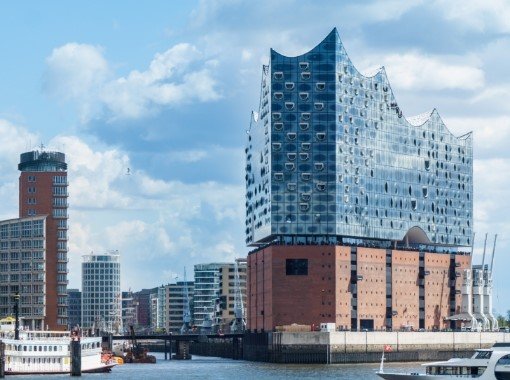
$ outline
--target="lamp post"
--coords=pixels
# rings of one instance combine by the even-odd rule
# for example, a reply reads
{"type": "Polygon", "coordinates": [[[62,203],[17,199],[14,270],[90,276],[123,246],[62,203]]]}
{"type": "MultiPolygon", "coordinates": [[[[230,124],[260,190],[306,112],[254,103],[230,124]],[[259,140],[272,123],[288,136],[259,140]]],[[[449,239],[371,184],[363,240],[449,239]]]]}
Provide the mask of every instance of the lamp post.
{"type": "Polygon", "coordinates": [[[14,303],[15,323],[15,340],[19,340],[19,301],[20,297],[19,293],[16,293],[14,296],[14,303]]]}

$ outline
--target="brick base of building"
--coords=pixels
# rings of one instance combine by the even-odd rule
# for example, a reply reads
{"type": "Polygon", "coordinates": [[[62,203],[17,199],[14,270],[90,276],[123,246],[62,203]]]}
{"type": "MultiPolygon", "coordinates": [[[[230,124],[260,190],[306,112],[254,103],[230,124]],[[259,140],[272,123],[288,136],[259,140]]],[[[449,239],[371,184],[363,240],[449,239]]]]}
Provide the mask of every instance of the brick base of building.
{"type": "Polygon", "coordinates": [[[295,324],[310,325],[311,329],[318,328],[321,323],[335,323],[336,329],[399,330],[434,330],[454,327],[446,318],[460,311],[461,299],[462,271],[470,267],[471,256],[464,254],[437,253],[413,250],[398,250],[339,245],[271,245],[251,252],[248,257],[247,312],[247,328],[252,332],[272,331],[281,326],[295,324]]]}

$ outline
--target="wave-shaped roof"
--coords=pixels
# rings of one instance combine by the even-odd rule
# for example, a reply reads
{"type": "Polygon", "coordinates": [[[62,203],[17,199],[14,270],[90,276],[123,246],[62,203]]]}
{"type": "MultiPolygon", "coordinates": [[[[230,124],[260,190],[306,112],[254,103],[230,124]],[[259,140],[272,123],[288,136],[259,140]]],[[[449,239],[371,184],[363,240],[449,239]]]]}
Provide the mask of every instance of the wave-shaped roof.
{"type": "MultiPolygon", "coordinates": [[[[286,56],[271,48],[271,53],[277,54],[286,58],[299,58],[315,52],[319,52],[321,48],[331,43],[335,43],[340,54],[344,55],[348,64],[356,73],[365,78],[369,79],[380,76],[382,81],[387,84],[390,90],[392,100],[396,105],[396,98],[392,89],[384,66],[371,69],[364,73],[360,72],[352,62],[345,49],[342,42],[338,31],[335,26],[332,30],[322,41],[309,51],[303,54],[295,56],[286,56]]],[[[449,134],[458,139],[464,139],[472,133],[465,134],[461,136],[455,136],[447,127],[438,113],[437,109],[433,109],[414,116],[408,117],[403,116],[403,120],[414,127],[426,126],[436,114],[442,126],[449,134]]]]}

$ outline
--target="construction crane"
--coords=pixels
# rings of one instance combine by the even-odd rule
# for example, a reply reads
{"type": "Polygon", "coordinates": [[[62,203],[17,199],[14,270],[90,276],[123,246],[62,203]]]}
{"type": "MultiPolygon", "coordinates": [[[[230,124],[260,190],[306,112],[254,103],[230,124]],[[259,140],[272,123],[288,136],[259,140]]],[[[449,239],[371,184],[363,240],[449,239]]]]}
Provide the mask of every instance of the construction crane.
{"type": "Polygon", "coordinates": [[[231,328],[232,332],[244,332],[246,326],[246,322],[244,314],[244,308],[241,288],[240,284],[240,280],[238,264],[237,259],[234,264],[234,293],[235,291],[234,300],[234,314],[235,318],[231,328]]]}
{"type": "Polygon", "coordinates": [[[181,328],[181,334],[185,334],[189,332],[191,324],[191,320],[190,305],[189,296],[186,277],[186,269],[184,266],[184,270],[183,293],[183,324],[181,328]]]}

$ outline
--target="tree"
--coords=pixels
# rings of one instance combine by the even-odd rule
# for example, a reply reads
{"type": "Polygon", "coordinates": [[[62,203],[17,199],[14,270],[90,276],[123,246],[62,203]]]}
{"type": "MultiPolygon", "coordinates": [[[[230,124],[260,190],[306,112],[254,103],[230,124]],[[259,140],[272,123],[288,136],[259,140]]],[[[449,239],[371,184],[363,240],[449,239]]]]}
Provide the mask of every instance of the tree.
{"type": "Polygon", "coordinates": [[[505,327],[509,324],[508,323],[504,316],[502,315],[498,315],[497,318],[498,323],[499,327],[505,327]]]}

